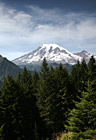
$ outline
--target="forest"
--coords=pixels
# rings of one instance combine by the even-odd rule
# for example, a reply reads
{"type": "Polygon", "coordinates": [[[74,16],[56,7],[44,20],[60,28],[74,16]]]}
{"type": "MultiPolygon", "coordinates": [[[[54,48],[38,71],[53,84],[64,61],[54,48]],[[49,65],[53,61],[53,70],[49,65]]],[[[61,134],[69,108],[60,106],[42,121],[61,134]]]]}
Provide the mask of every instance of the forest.
{"type": "Polygon", "coordinates": [[[46,59],[44,59],[42,65],[40,73],[34,72],[33,76],[25,67],[22,73],[18,73],[18,77],[14,80],[10,75],[5,79],[2,87],[0,91],[0,140],[95,140],[96,138],[96,61],[93,55],[90,59],[88,65],[83,58],[81,63],[77,60],[77,64],[73,66],[70,74],[67,69],[61,64],[54,69],[53,69],[52,65],[49,69],[46,59]]]}

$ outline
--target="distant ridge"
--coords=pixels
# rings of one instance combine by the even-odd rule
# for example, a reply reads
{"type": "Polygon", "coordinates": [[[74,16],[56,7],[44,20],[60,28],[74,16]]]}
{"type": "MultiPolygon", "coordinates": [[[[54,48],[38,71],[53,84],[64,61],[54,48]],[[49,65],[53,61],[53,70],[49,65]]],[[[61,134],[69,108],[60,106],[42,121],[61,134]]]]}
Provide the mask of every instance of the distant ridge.
{"type": "MultiPolygon", "coordinates": [[[[92,55],[85,50],[82,51],[77,53],[73,53],[76,55],[81,57],[85,59],[85,60],[87,64],[89,60],[92,55]]],[[[96,59],[96,56],[95,57],[96,59]]]]}
{"type": "Polygon", "coordinates": [[[0,54],[0,81],[4,80],[4,76],[5,77],[8,75],[13,76],[11,77],[16,78],[18,74],[19,70],[21,73],[22,70],[15,64],[7,59],[8,58],[2,57],[0,54]]]}

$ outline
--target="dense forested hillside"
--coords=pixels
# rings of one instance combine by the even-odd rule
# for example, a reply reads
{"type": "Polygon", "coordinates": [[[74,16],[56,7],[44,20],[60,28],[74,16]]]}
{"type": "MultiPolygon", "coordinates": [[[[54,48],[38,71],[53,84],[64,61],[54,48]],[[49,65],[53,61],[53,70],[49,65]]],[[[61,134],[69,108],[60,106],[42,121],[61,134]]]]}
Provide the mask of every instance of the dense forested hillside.
{"type": "Polygon", "coordinates": [[[68,140],[68,136],[70,140],[84,140],[96,138],[96,67],[96,63],[94,57],[92,56],[87,66],[84,60],[80,63],[79,60],[76,65],[72,67],[71,73],[68,73],[68,70],[63,67],[62,64],[58,65],[55,70],[52,66],[49,68],[45,58],[42,64],[41,71],[39,75],[36,71],[33,76],[30,73],[25,67],[22,74],[19,73],[15,81],[11,76],[4,80],[3,86],[0,93],[0,140],[51,140],[55,140],[57,135],[64,131],[64,133],[67,135],[63,137],[63,140],[68,140]]]}
{"type": "Polygon", "coordinates": [[[0,54],[0,79],[3,80],[4,80],[4,78],[8,75],[10,75],[14,78],[16,78],[18,74],[19,70],[20,71],[22,70],[16,65],[7,59],[8,58],[2,57],[0,54]]]}
{"type": "Polygon", "coordinates": [[[18,73],[19,72],[23,71],[16,65],[7,59],[8,58],[2,57],[0,54],[0,87],[2,87],[2,83],[5,77],[6,79],[7,75],[9,75],[13,77],[15,79],[17,77],[18,73]]]}
{"type": "MultiPolygon", "coordinates": [[[[40,73],[42,65],[43,64],[26,64],[26,67],[30,72],[31,70],[32,76],[35,71],[39,73],[40,73]]],[[[72,65],[68,64],[62,64],[64,68],[66,68],[68,71],[69,73],[71,71],[72,65]]],[[[48,66],[50,69],[51,65],[54,69],[60,65],[57,63],[50,63],[46,62],[48,63],[48,66]]],[[[24,69],[25,65],[17,65],[22,69],[24,69]]]]}

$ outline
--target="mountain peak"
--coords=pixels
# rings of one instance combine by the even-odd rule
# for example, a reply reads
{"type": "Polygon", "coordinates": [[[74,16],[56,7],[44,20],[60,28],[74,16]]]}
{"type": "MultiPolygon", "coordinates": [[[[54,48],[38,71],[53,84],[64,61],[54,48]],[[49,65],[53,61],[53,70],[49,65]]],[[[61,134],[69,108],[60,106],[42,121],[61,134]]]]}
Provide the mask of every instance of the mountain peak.
{"type": "Polygon", "coordinates": [[[85,50],[80,51],[83,53],[89,53],[85,50]]]}
{"type": "Polygon", "coordinates": [[[66,63],[71,64],[75,64],[79,58],[80,62],[82,58],[78,56],[77,56],[72,53],[68,51],[64,48],[56,44],[42,44],[44,45],[40,45],[39,48],[38,48],[30,53],[14,60],[13,61],[14,63],[18,65],[22,65],[22,64],[24,65],[32,63],[30,64],[32,64],[36,63],[35,64],[37,63],[38,64],[42,63],[43,59],[46,58],[47,62],[54,63],[52,62],[66,64],[66,63]]]}
{"type": "Polygon", "coordinates": [[[88,55],[92,55],[90,53],[85,50],[82,50],[80,53],[88,55]]]}
{"type": "Polygon", "coordinates": [[[88,63],[89,60],[92,55],[85,50],[82,51],[77,53],[74,53],[74,54],[83,58],[84,58],[87,63],[88,63]]]}
{"type": "Polygon", "coordinates": [[[80,51],[82,52],[75,53],[73,54],[78,55],[82,57],[86,55],[87,56],[92,55],[85,50],[80,51]]]}
{"type": "Polygon", "coordinates": [[[50,63],[54,63],[54,62],[56,63],[69,64],[73,65],[77,63],[78,59],[81,62],[83,58],[84,58],[86,62],[88,62],[91,56],[92,55],[87,52],[88,51],[83,50],[82,52],[76,53],[74,54],[70,52],[64,48],[56,44],[45,44],[41,45],[35,50],[30,53],[20,57],[12,61],[16,64],[19,65],[34,64],[38,64],[42,63],[43,59],[46,58],[47,62],[50,63]]]}
{"type": "Polygon", "coordinates": [[[40,46],[40,49],[45,49],[47,53],[50,52],[48,53],[54,52],[56,54],[57,53],[64,52],[62,53],[73,55],[73,54],[64,48],[60,46],[57,44],[44,44],[40,46]]]}
{"type": "Polygon", "coordinates": [[[40,46],[45,47],[52,47],[50,46],[55,47],[59,47],[59,45],[51,43],[52,44],[43,44],[40,46]]]}
{"type": "Polygon", "coordinates": [[[60,50],[66,50],[67,52],[67,50],[56,44],[44,44],[39,47],[44,48],[48,49],[46,50],[53,49],[53,50],[57,48],[60,50]]]}

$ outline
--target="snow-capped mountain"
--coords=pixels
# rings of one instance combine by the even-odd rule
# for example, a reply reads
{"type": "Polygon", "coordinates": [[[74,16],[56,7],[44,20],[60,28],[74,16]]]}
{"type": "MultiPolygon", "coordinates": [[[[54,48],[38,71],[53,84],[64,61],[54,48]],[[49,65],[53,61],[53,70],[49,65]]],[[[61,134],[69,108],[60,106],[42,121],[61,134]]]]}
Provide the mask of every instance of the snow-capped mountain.
{"type": "Polygon", "coordinates": [[[83,51],[80,53],[74,54],[70,52],[56,44],[44,44],[42,45],[38,48],[30,53],[20,57],[12,61],[16,64],[19,65],[34,64],[38,64],[42,63],[43,59],[46,58],[47,62],[54,63],[52,62],[65,64],[68,63],[66,64],[70,64],[72,65],[77,63],[77,60],[82,61],[83,56],[85,58],[86,56],[86,59],[90,57],[91,55],[86,52],[87,51],[83,51]]]}
{"type": "MultiPolygon", "coordinates": [[[[92,55],[86,51],[84,49],[82,52],[74,53],[74,54],[83,58],[84,58],[87,63],[88,63],[89,60],[92,55]]],[[[94,56],[95,57],[96,59],[96,56],[94,56]]]]}
{"type": "Polygon", "coordinates": [[[58,63],[67,64],[65,63],[71,64],[75,64],[79,58],[80,62],[82,58],[82,57],[75,55],[72,53],[63,48],[56,44],[44,44],[42,45],[38,48],[30,53],[20,57],[21,58],[18,58],[12,61],[16,64],[19,65],[34,63],[32,64],[37,63],[42,63],[42,62],[45,57],[47,61],[51,63],[55,62],[58,63]]]}

